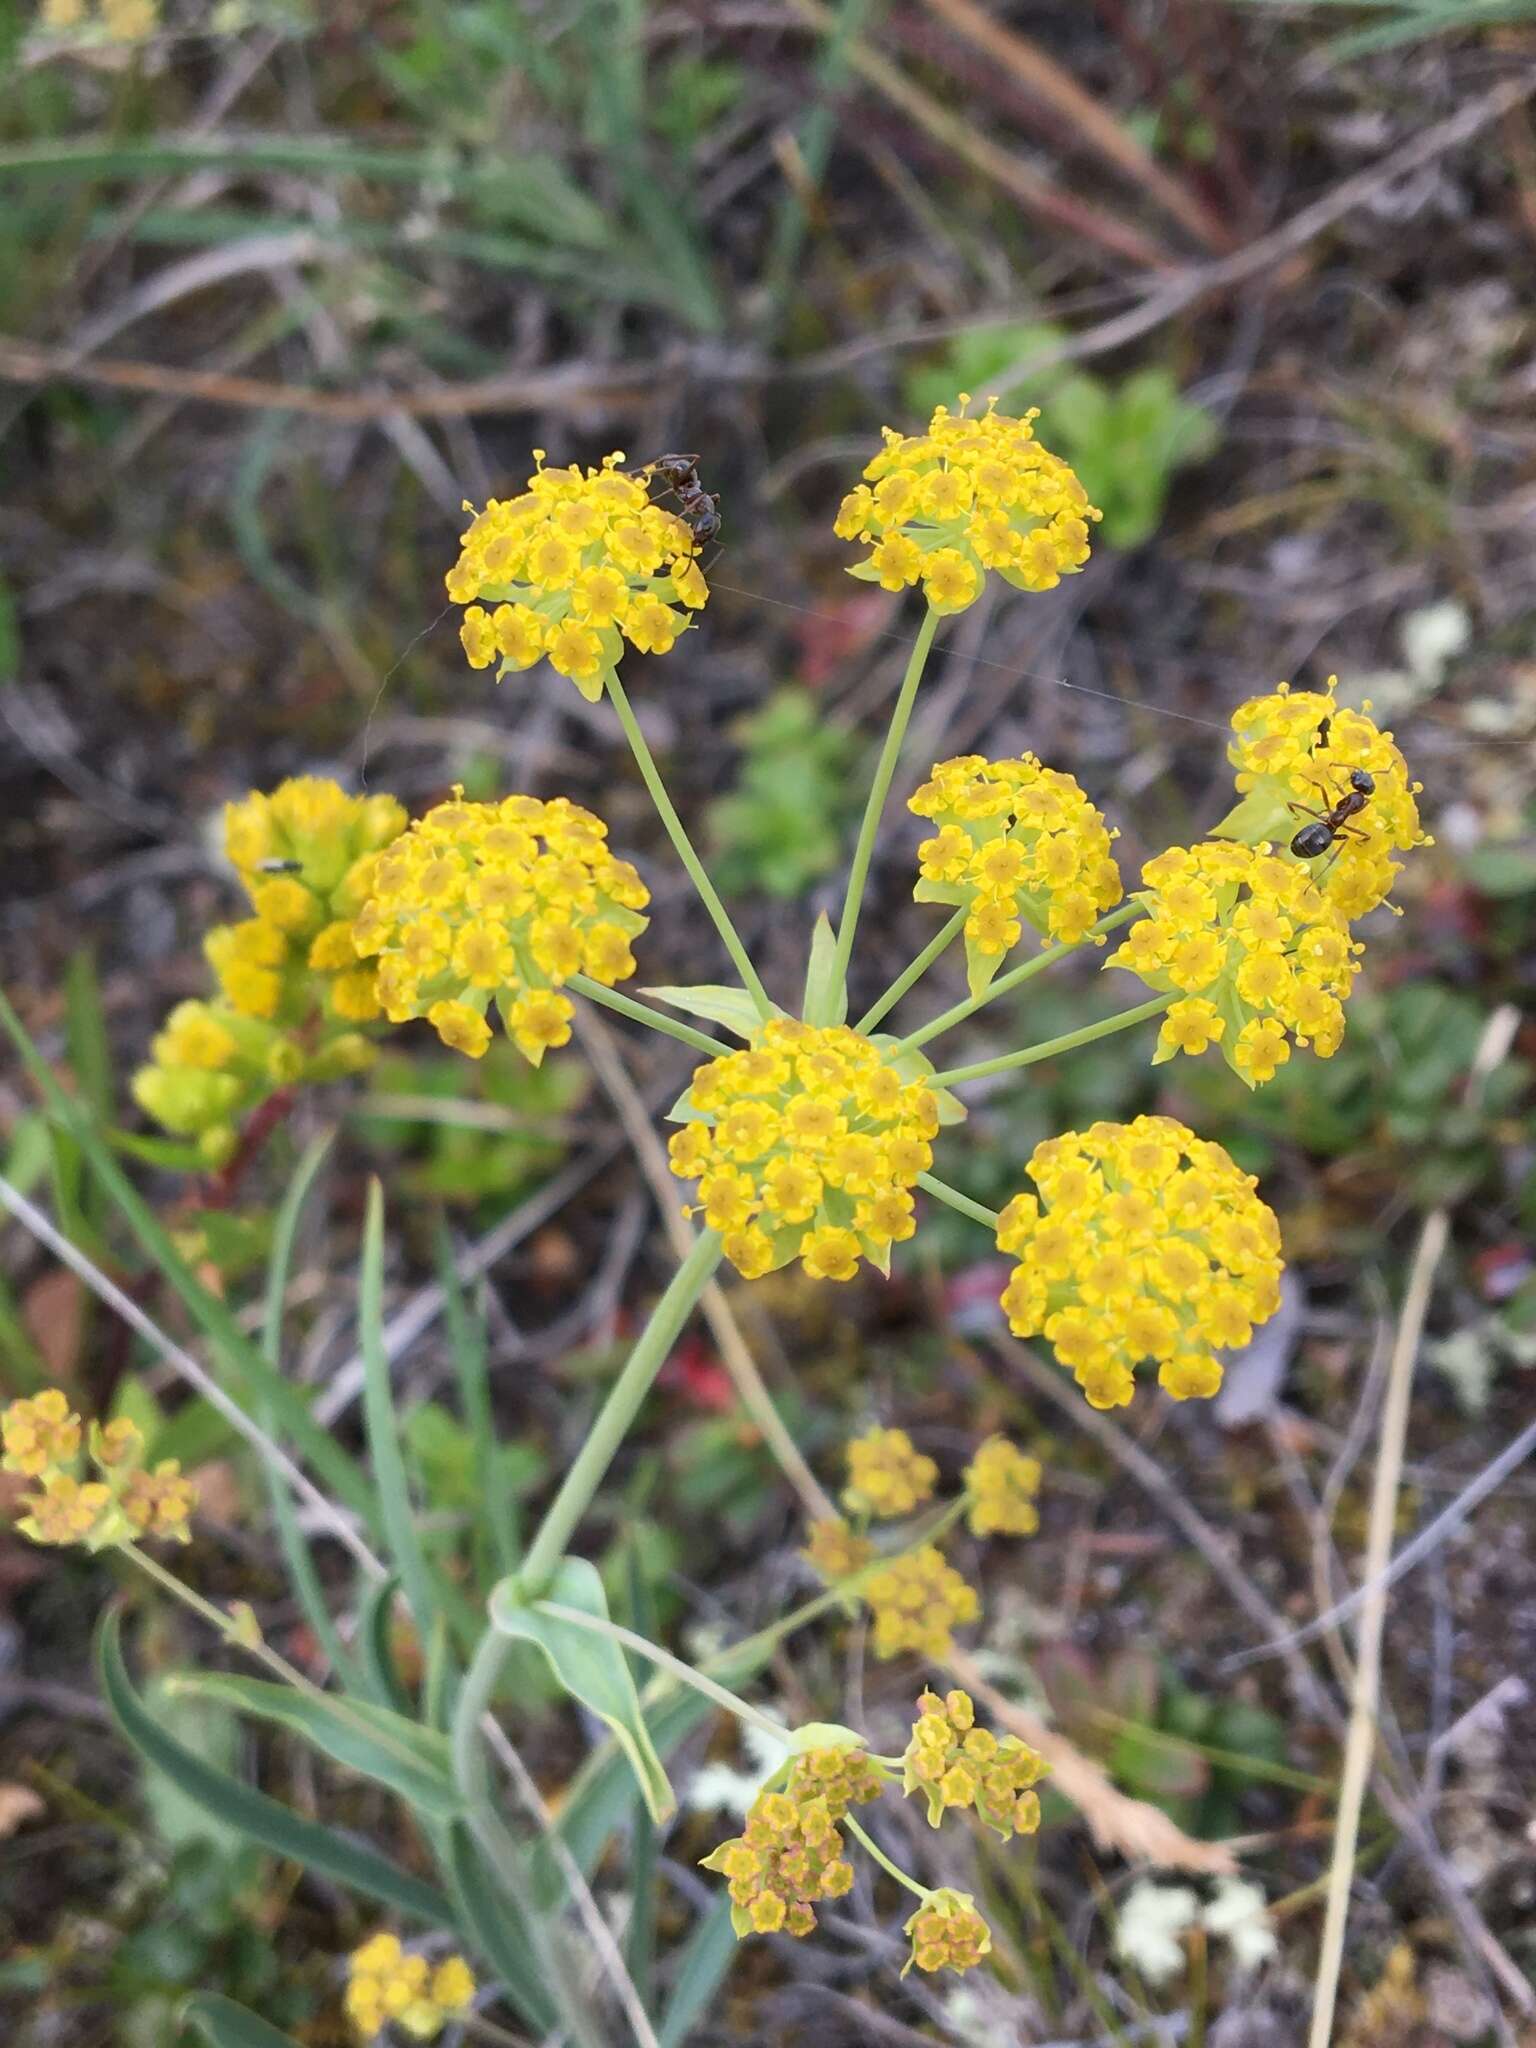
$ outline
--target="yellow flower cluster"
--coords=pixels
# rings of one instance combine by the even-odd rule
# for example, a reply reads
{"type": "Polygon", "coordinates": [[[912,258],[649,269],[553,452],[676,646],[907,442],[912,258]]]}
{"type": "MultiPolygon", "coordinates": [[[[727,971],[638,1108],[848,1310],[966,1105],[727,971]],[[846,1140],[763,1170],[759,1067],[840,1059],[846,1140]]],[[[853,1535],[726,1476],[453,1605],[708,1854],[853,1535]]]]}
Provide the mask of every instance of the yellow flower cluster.
{"type": "Polygon", "coordinates": [[[976,1911],[973,1896],[946,1888],[932,1892],[905,1924],[903,1930],[911,1941],[912,1951],[902,1976],[913,1966],[930,1973],[949,1968],[961,1973],[975,1966],[992,1948],[990,1933],[984,1920],[976,1911]]]}
{"type": "Polygon", "coordinates": [[[650,897],[633,866],[611,855],[603,821],[562,797],[548,801],[515,794],[497,803],[465,802],[459,793],[415,822],[374,868],[370,895],[352,930],[357,951],[377,960],[378,996],[391,1023],[425,1016],[448,1046],[479,1059],[491,1042],[486,1013],[493,999],[513,1041],[536,1067],[547,1049],[568,1043],[573,1006],[558,990],[577,973],[611,986],[636,972],[630,942],[648,923],[639,913],[650,897]]]}
{"type": "Polygon", "coordinates": [[[397,1936],[380,1932],[353,1952],[349,1960],[349,1979],[345,1997],[346,2013],[362,2037],[370,2040],[392,2022],[417,2040],[434,2039],[447,2021],[469,2010],[475,1991],[474,1977],[462,1956],[451,1955],[434,1968],[426,1957],[405,1953],[397,1936]]]}
{"type": "Polygon", "coordinates": [[[1039,1529],[1039,1515],[1035,1500],[1043,1473],[1038,1460],[1023,1453],[1005,1438],[995,1435],[982,1444],[964,1476],[969,1498],[968,1525],[973,1535],[1031,1535],[1039,1529]]]}
{"type": "Polygon", "coordinates": [[[137,42],[152,36],[159,24],[158,0],[98,0],[93,14],[87,0],[45,0],[39,14],[39,26],[50,33],[71,35],[96,32],[109,41],[137,42]]]}
{"type": "Polygon", "coordinates": [[[363,1029],[381,1015],[373,969],[360,961],[352,937],[377,855],[406,828],[406,812],[392,796],[351,797],[331,780],[303,776],[225,806],[224,847],[251,902],[253,916],[209,930],[203,946],[219,987],[216,1000],[179,1003],[152,1044],[152,1061],[132,1079],[134,1100],[167,1131],[196,1140],[205,1164],[220,1165],[234,1149],[238,1121],[275,1090],[298,1082],[331,1080],[363,1070],[375,1056],[363,1029]]]}
{"type": "Polygon", "coordinates": [[[946,1809],[974,1808],[983,1823],[1006,1841],[1017,1833],[1035,1833],[1041,1820],[1038,1795],[1031,1789],[1048,1768],[1042,1756],[1014,1736],[999,1739],[975,1724],[974,1705],[969,1695],[957,1688],[941,1698],[927,1689],[918,1699],[919,1712],[904,1757],[903,1790],[908,1796],[921,1789],[927,1803],[930,1826],[940,1827],[946,1809]]]}
{"type": "Polygon", "coordinates": [[[936,764],[929,779],[909,801],[908,809],[939,827],[919,848],[920,877],[914,892],[917,901],[941,902],[968,909],[964,931],[971,993],[978,994],[993,980],[1006,954],[1020,942],[1025,926],[1055,941],[1074,943],[1086,937],[1099,916],[1119,903],[1124,890],[1112,850],[1113,833],[1071,775],[1043,766],[1033,755],[993,762],[972,754],[936,764]]]}
{"type": "Polygon", "coordinates": [[[843,1504],[856,1513],[879,1518],[903,1517],[932,1496],[939,1469],[931,1458],[916,1451],[907,1433],[897,1428],[875,1428],[847,1444],[848,1483],[842,1494],[843,1504]]]}
{"type": "Polygon", "coordinates": [[[527,669],[544,657],[591,701],[601,696],[603,675],[617,667],[625,640],[640,653],[666,653],[707,601],[709,591],[695,559],[694,535],[682,518],[651,501],[647,476],[623,472],[623,453],[610,454],[599,468],[545,468],[543,450],[534,450],[536,469],[521,496],[487,503],[461,537],[461,554],[445,580],[451,601],[467,606],[460,635],[470,664],[479,670],[499,660],[498,674],[527,669]]]}
{"type": "Polygon", "coordinates": [[[849,1577],[873,1561],[876,1546],[866,1537],[855,1533],[841,1516],[814,1521],[808,1528],[806,1548],[801,1553],[823,1579],[830,1584],[849,1577]]]}
{"type": "Polygon", "coordinates": [[[1402,865],[1391,854],[1431,843],[1421,829],[1415,798],[1423,785],[1409,780],[1406,764],[1390,733],[1376,727],[1368,702],[1359,710],[1338,706],[1334,696],[1337,678],[1330,675],[1325,692],[1291,692],[1287,684],[1244,703],[1232,715],[1234,738],[1228,749],[1241,801],[1216,829],[1216,836],[1286,848],[1301,827],[1349,793],[1351,771],[1366,770],[1374,788],[1326,853],[1306,861],[1324,894],[1348,921],[1359,918],[1385,900],[1402,865]]]}
{"type": "Polygon", "coordinates": [[[1034,440],[1034,410],[1021,419],[997,413],[992,399],[983,415],[968,417],[969,396],[962,393],[957,414],[938,406],[924,435],[904,435],[886,427],[883,451],[864,468],[864,480],[842,502],[834,529],[839,538],[871,544],[871,552],[849,572],[893,592],[921,582],[928,602],[941,615],[962,611],[979,597],[990,569],[1021,591],[1046,591],[1083,565],[1089,554],[1088,522],[1099,517],[1070,466],[1034,440]]]}
{"type": "Polygon", "coordinates": [[[873,1645],[876,1656],[885,1661],[909,1650],[938,1663],[950,1655],[953,1628],[976,1620],[981,1609],[977,1592],[934,1545],[927,1545],[892,1560],[864,1582],[860,1590],[875,1620],[873,1645]]]}
{"type": "Polygon", "coordinates": [[[1264,848],[1209,840],[1190,848],[1171,848],[1145,865],[1140,900],[1148,912],[1104,965],[1129,970],[1155,990],[1179,995],[1163,1017],[1154,1064],[1217,1044],[1228,1064],[1251,1087],[1266,1082],[1291,1055],[1290,1034],[1325,1058],[1337,1050],[1344,1033],[1344,1004],[1358,969],[1359,942],[1352,940],[1345,917],[1300,862],[1264,848]]]}
{"type": "Polygon", "coordinates": [[[743,1834],[719,1845],[701,1864],[727,1878],[735,1934],[784,1932],[801,1937],[815,1929],[815,1902],[845,1895],[854,1880],[838,1825],[851,1806],[878,1797],[882,1781],[874,1761],[860,1750],[826,1749],[797,1756],[784,1791],[763,1791],[752,1804],[743,1834]]]}
{"type": "Polygon", "coordinates": [[[723,1232],[725,1254],[746,1279],[758,1278],[798,1256],[811,1277],[851,1281],[861,1255],[888,1271],[890,1246],[915,1230],[912,1188],[931,1162],[931,1140],[939,1127],[939,1098],[918,1078],[906,1078],[874,1042],[843,1026],[818,1027],[776,1018],[761,1027],[748,1047],[711,1060],[696,1071],[679,1113],[688,1119],[668,1144],[672,1171],[698,1183],[699,1205],[709,1226],[723,1232]]]}
{"type": "Polygon", "coordinates": [[[1103,1123],[1038,1144],[1027,1168],[1039,1194],[1018,1193],[1002,1212],[996,1237],[1000,1250],[1018,1260],[1001,1300],[1011,1328],[1021,1338],[1043,1333],[1095,1408],[1108,1409],[1131,1401],[1137,1363],[1156,1360],[1159,1384],[1175,1398],[1209,1397],[1219,1389],[1223,1372],[1211,1350],[1242,1346],[1278,1306],[1282,1264],[1277,1220],[1226,1152],[1170,1118],[1141,1116],[1128,1125],[1103,1123]]]}
{"type": "Polygon", "coordinates": [[[92,1552],[147,1536],[189,1541],[189,1520],[198,1495],[176,1460],[161,1461],[151,1470],[144,1465],[145,1440],[136,1425],[126,1419],[90,1427],[88,1460],[101,1477],[82,1481],[82,1422],[59,1389],[47,1389],[35,1396],[11,1403],[0,1416],[1,1467],[37,1482],[38,1491],[22,1496],[20,1504],[26,1512],[16,1526],[35,1543],[50,1545],[82,1543],[92,1552]]]}

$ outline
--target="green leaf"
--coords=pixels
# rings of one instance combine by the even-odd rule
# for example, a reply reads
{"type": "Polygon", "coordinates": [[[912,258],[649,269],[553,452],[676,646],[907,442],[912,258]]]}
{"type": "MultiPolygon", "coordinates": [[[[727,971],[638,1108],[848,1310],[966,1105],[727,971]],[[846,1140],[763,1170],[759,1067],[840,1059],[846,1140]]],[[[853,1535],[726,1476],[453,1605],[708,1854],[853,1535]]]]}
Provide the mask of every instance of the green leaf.
{"type": "Polygon", "coordinates": [[[383,1195],[376,1178],[369,1184],[359,1284],[359,1326],[364,1365],[364,1417],[386,1540],[392,1562],[396,1565],[423,1644],[429,1639],[437,1608],[430,1573],[415,1525],[404,1463],[396,1430],[393,1386],[382,1331],[383,1195]]]}
{"type": "Polygon", "coordinates": [[[449,1829],[445,1872],[461,1918],[477,1946],[495,1968],[508,1995],[527,2022],[541,2038],[557,2027],[559,2012],[547,1989],[523,1904],[496,1882],[466,1825],[457,1822],[449,1829]]]}
{"type": "Polygon", "coordinates": [[[463,1803],[453,1780],[447,1740],[438,1732],[370,1702],[356,1699],[344,1701],[298,1691],[290,1686],[215,1672],[181,1674],[165,1683],[170,1696],[210,1700],[290,1730],[343,1766],[382,1783],[411,1805],[443,1818],[462,1812],[463,1803]]]}
{"type": "Polygon", "coordinates": [[[391,1637],[395,1596],[399,1589],[398,1575],[391,1574],[388,1578],[376,1581],[370,1586],[360,1607],[356,1639],[361,1672],[368,1691],[375,1701],[405,1715],[410,1713],[409,1695],[397,1672],[392,1652],[391,1637]]]}
{"type": "Polygon", "coordinates": [[[436,1265],[444,1299],[446,1326],[458,1383],[461,1410],[473,1444],[473,1472],[482,1514],[503,1573],[516,1570],[521,1551],[515,1496],[511,1487],[497,1482],[499,1459],[492,1413],[486,1355],[486,1334],[483,1315],[471,1313],[457,1272],[451,1240],[440,1219],[436,1237],[436,1265]]]}
{"type": "Polygon", "coordinates": [[[690,1014],[718,1024],[744,1039],[750,1038],[761,1022],[755,1003],[745,990],[727,985],[655,986],[643,988],[640,993],[690,1014]]]}
{"type": "Polygon", "coordinates": [[[186,2001],[181,2010],[182,2025],[195,2027],[213,2048],[298,2048],[292,2037],[281,2032],[246,2008],[219,1994],[198,1993],[186,2001]]]}
{"type": "Polygon", "coordinates": [[[514,1579],[504,1579],[492,1593],[489,1612],[493,1626],[508,1636],[537,1644],[566,1690],[605,1721],[627,1756],[653,1819],[663,1821],[675,1810],[675,1800],[641,1712],[639,1699],[626,1657],[619,1643],[547,1612],[548,1605],[578,1610],[607,1624],[609,1617],[600,1575],[591,1561],[567,1556],[556,1570],[545,1601],[528,1605],[514,1579]]]}
{"type": "Polygon", "coordinates": [[[837,968],[837,936],[825,911],[816,920],[810,951],[802,1009],[804,1022],[817,1026],[841,1025],[846,1019],[848,1004],[846,980],[837,968]]]}
{"type": "Polygon", "coordinates": [[[658,2048],[681,2048],[696,2023],[704,2016],[733,1960],[738,1940],[733,1924],[731,1899],[722,1893],[704,1913],[680,1953],[674,1986],[658,2035],[658,2048]]]}
{"type": "Polygon", "coordinates": [[[121,1652],[121,1615],[113,1610],[104,1617],[97,1640],[98,1673],[104,1699],[123,1733],[133,1747],[218,1820],[263,1847],[403,1913],[413,1920],[450,1928],[455,1924],[446,1898],[367,1847],[307,1819],[195,1755],[163,1729],[134,1691],[121,1652]]]}

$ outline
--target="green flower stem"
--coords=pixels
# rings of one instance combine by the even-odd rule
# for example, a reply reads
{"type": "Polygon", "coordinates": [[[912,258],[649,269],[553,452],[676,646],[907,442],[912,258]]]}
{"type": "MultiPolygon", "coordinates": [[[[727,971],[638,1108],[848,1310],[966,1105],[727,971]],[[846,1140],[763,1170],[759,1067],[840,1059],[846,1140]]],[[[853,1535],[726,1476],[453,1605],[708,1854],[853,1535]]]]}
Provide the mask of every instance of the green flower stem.
{"type": "Polygon", "coordinates": [[[748,993],[765,1021],[776,1012],[736,930],[673,805],[616,671],[610,669],[605,676],[605,685],[650,794],[678,856],[705,905],[748,993]]]}
{"type": "Polygon", "coordinates": [[[837,940],[834,985],[845,985],[849,960],[878,829],[925,666],[941,615],[930,606],[918,631],[877,765],[854,853],[837,940]]]}
{"type": "Polygon", "coordinates": [[[968,908],[962,906],[858,1022],[854,1028],[861,1033],[868,1033],[910,989],[963,931],[968,915],[968,908]]]}
{"type": "Polygon", "coordinates": [[[533,1600],[546,1588],[649,1389],[722,1257],[722,1241],[718,1231],[703,1231],[655,1307],[527,1551],[519,1577],[525,1596],[533,1600]]]}
{"type": "Polygon", "coordinates": [[[263,1642],[253,1642],[240,1629],[235,1617],[203,1597],[129,1540],[118,1546],[121,1552],[158,1585],[216,1631],[224,1641],[233,1643],[242,1648],[281,1681],[299,1691],[321,1697],[323,1690],[263,1642]]]}
{"type": "Polygon", "coordinates": [[[918,1185],[959,1213],[982,1225],[995,1234],[1000,1222],[998,1213],[971,1199],[930,1174],[923,1173],[918,1176],[918,1185]]]}
{"type": "Polygon", "coordinates": [[[932,1075],[929,1086],[950,1087],[1030,1065],[1139,1024],[1169,1008],[1178,999],[1177,992],[1159,995],[1146,1003],[1093,1024],[1017,1052],[932,1075]]]}
{"type": "Polygon", "coordinates": [[[566,987],[593,1002],[682,1042],[712,1057],[726,1052],[728,1048],[719,1041],[656,1009],[595,981],[582,973],[567,978],[566,987]]]}
{"type": "Polygon", "coordinates": [[[652,1643],[647,1638],[605,1618],[553,1602],[536,1601],[534,1610],[568,1625],[610,1638],[704,1696],[742,1721],[758,1727],[782,1742],[788,1733],[783,1726],[693,1666],[652,1643]]]}
{"type": "Polygon", "coordinates": [[[1139,901],[1123,905],[1101,918],[1081,940],[1060,943],[1048,948],[995,980],[982,992],[955,1005],[901,1041],[898,1052],[915,1049],[973,1015],[992,1001],[1018,987],[1069,954],[1078,951],[1090,938],[1107,933],[1141,913],[1145,907],[1139,901]]]}
{"type": "Polygon", "coordinates": [[[879,1847],[850,1811],[844,1815],[840,1823],[859,1841],[867,1853],[891,1876],[926,1903],[933,1893],[900,1869],[879,1847]]]}

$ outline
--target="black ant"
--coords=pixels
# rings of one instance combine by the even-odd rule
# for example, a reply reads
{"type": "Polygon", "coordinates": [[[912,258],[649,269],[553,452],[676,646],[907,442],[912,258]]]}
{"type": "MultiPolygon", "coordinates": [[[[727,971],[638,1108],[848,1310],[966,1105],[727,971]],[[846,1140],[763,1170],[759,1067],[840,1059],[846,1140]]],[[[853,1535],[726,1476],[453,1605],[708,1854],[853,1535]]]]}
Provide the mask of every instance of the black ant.
{"type": "Polygon", "coordinates": [[[719,496],[706,492],[698,474],[698,455],[669,452],[644,465],[644,472],[661,480],[666,488],[662,495],[672,494],[677,498],[680,516],[688,526],[693,538],[696,553],[719,535],[722,521],[718,510],[719,496]]]}
{"type": "Polygon", "coordinates": [[[1291,804],[1292,811],[1310,816],[1314,821],[1299,829],[1290,843],[1290,851],[1301,859],[1311,859],[1328,852],[1343,836],[1362,837],[1348,829],[1347,821],[1365,809],[1368,800],[1375,790],[1375,779],[1366,769],[1356,768],[1349,772],[1349,789],[1323,813],[1311,812],[1304,806],[1291,804]]]}

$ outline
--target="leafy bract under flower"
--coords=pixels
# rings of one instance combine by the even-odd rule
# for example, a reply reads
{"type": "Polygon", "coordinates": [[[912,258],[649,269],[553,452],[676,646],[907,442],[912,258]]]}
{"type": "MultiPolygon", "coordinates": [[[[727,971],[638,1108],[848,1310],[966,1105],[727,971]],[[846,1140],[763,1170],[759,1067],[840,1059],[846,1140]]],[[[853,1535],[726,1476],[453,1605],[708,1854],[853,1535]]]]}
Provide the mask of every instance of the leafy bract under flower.
{"type": "Polygon", "coordinates": [[[1018,1260],[1001,1300],[1012,1331],[1023,1338],[1043,1334],[1096,1409],[1129,1403],[1138,1363],[1156,1361],[1160,1386],[1177,1399],[1215,1395],[1223,1374],[1213,1350],[1241,1347],[1279,1305],[1280,1239],[1275,1217],[1225,1151],[1170,1118],[1142,1116],[1127,1125],[1103,1123],[1037,1145],[1027,1168],[1038,1192],[1017,1194],[1002,1212],[997,1235],[999,1249],[1018,1260]]]}
{"type": "Polygon", "coordinates": [[[461,537],[461,554],[445,580],[451,601],[467,606],[460,634],[466,655],[475,669],[498,663],[498,675],[529,668],[545,657],[592,702],[601,696],[604,675],[616,668],[626,641],[640,653],[667,653],[709,597],[691,531],[681,517],[651,501],[647,477],[622,471],[623,453],[611,454],[599,468],[545,468],[543,450],[533,451],[537,467],[521,496],[488,502],[461,537]]]}
{"type": "Polygon", "coordinates": [[[1190,848],[1172,848],[1145,865],[1138,899],[1149,911],[1104,965],[1136,973],[1151,989],[1178,995],[1163,1019],[1154,1064],[1216,1044],[1227,1062],[1250,1087],[1266,1082],[1291,1054],[1290,1036],[1328,1058],[1338,1047],[1344,1034],[1344,1004],[1358,969],[1359,942],[1352,940],[1344,916],[1300,862],[1265,848],[1209,841],[1190,848]]]}
{"type": "Polygon", "coordinates": [[[629,943],[648,923],[639,913],[650,897],[633,866],[609,853],[603,821],[563,798],[546,801],[518,794],[496,803],[468,803],[458,793],[416,822],[375,868],[371,895],[353,929],[358,952],[377,957],[379,998],[391,1022],[426,1016],[447,1045],[478,1059],[491,1043],[486,1011],[495,1002],[511,1037],[532,1064],[539,1065],[546,1049],[568,1043],[573,1006],[558,990],[576,973],[610,986],[636,971],[629,943]]]}
{"type": "Polygon", "coordinates": [[[775,1018],[758,1029],[748,1047],[713,1059],[697,1069],[679,1113],[688,1119],[669,1144],[672,1172],[698,1182],[699,1205],[709,1226],[723,1232],[725,1254],[745,1278],[757,1278],[799,1257],[811,1277],[851,1280],[862,1256],[886,1271],[891,1245],[914,1234],[913,1185],[931,1163],[931,1142],[940,1122],[936,1092],[892,1065],[880,1045],[845,1026],[816,1026],[775,1018]]]}
{"type": "Polygon", "coordinates": [[[919,846],[920,875],[914,897],[967,908],[965,931],[969,987],[977,995],[989,985],[1026,926],[1054,941],[1075,942],[1085,938],[1099,916],[1122,900],[1121,878],[1111,850],[1114,835],[1072,776],[1042,765],[1033,755],[994,762],[973,754],[938,763],[907,807],[939,828],[919,846]]]}
{"type": "Polygon", "coordinates": [[[1390,733],[1376,727],[1368,701],[1359,711],[1335,702],[1336,677],[1329,676],[1326,691],[1291,691],[1287,683],[1245,702],[1232,715],[1234,737],[1228,748],[1242,800],[1215,829],[1215,836],[1253,844],[1272,843],[1291,861],[1290,844],[1298,829],[1350,791],[1350,771],[1364,769],[1375,788],[1326,853],[1305,862],[1327,899],[1350,921],[1384,902],[1402,865],[1391,855],[1431,843],[1421,828],[1415,799],[1423,785],[1409,780],[1406,764],[1390,733]]]}
{"type": "Polygon", "coordinates": [[[895,591],[921,582],[929,604],[942,615],[964,610],[979,597],[990,569],[1020,590],[1047,591],[1089,558],[1088,521],[1099,518],[1071,467],[1033,438],[1034,411],[1021,419],[997,413],[992,399],[983,415],[967,417],[970,398],[962,393],[957,414],[939,405],[924,435],[904,435],[886,427],[883,451],[866,466],[863,482],[843,500],[835,525],[838,537],[872,544],[870,554],[848,573],[895,591]]]}

